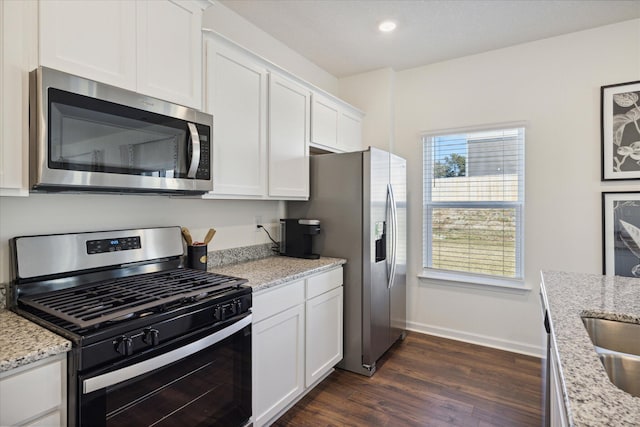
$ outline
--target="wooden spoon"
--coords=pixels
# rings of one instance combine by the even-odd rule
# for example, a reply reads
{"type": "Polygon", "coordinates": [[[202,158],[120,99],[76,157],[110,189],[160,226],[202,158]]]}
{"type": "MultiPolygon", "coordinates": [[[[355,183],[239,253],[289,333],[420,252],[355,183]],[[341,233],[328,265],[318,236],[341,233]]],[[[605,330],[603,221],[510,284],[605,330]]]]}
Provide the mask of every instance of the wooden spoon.
{"type": "Polygon", "coordinates": [[[186,227],[181,227],[182,235],[188,246],[192,246],[193,244],[193,240],[191,235],[189,231],[186,227]]]}
{"type": "Polygon", "coordinates": [[[205,245],[209,243],[213,238],[216,232],[217,231],[213,228],[210,228],[206,235],[204,239],[204,243],[205,245]]]}

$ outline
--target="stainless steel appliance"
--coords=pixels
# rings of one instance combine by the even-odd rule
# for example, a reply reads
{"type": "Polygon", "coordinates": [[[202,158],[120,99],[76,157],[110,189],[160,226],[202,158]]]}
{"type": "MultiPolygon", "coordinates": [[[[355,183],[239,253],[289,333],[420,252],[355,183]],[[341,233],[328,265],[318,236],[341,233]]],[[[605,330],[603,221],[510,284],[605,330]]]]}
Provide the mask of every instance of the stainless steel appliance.
{"type": "Polygon", "coordinates": [[[375,372],[377,359],[397,340],[404,337],[406,324],[406,161],[400,157],[374,148],[361,152],[311,156],[311,193],[309,202],[289,202],[287,206],[289,216],[318,218],[323,224],[323,232],[314,240],[314,252],[327,256],[346,258],[344,288],[344,357],[339,367],[361,374],[371,376],[375,372]]]}
{"type": "Polygon", "coordinates": [[[279,251],[280,255],[309,259],[319,259],[319,254],[313,252],[312,246],[313,240],[313,236],[320,234],[320,221],[313,219],[280,219],[280,236],[279,251]]]}
{"type": "Polygon", "coordinates": [[[245,426],[251,418],[251,288],[245,285],[245,280],[182,267],[183,246],[180,227],[168,227],[50,235],[17,237],[10,240],[13,259],[12,310],[72,341],[72,349],[68,354],[68,418],[70,426],[245,426]]]}
{"type": "Polygon", "coordinates": [[[199,194],[212,190],[211,155],[212,116],[196,110],[44,67],[39,67],[30,74],[30,184],[33,191],[84,191],[199,194]]]}

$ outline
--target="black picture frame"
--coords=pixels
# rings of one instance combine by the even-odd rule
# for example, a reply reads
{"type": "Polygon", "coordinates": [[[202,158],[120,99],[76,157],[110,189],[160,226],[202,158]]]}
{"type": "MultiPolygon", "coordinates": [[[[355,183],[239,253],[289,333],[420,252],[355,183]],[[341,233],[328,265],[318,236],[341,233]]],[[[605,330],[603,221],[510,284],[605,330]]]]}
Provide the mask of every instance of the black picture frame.
{"type": "Polygon", "coordinates": [[[631,191],[621,192],[602,192],[602,220],[603,242],[603,275],[614,275],[632,277],[640,277],[640,191],[631,191]]]}
{"type": "Polygon", "coordinates": [[[601,181],[640,179],[640,80],[624,83],[601,86],[601,161],[602,165],[601,176],[601,181]]]}

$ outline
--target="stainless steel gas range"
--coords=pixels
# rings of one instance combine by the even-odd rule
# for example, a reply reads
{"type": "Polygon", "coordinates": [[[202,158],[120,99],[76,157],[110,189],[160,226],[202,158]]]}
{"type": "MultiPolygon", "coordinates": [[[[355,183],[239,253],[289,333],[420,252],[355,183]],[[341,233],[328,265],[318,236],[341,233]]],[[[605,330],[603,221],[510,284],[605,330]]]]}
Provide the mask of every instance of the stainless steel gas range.
{"type": "Polygon", "coordinates": [[[183,246],[179,227],[156,228],[17,237],[10,240],[13,259],[12,310],[72,341],[73,345],[68,357],[68,418],[70,426],[242,426],[251,421],[251,288],[245,285],[246,280],[182,267],[183,246]]]}

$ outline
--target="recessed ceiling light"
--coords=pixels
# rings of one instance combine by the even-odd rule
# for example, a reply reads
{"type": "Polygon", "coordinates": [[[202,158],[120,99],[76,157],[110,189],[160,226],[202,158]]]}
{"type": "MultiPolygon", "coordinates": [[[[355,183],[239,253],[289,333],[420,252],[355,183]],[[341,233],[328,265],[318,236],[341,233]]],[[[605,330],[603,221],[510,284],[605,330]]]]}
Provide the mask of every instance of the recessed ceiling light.
{"type": "Polygon", "coordinates": [[[396,29],[396,24],[395,22],[390,20],[386,20],[386,21],[381,22],[378,27],[378,29],[382,32],[390,32],[396,29]]]}

